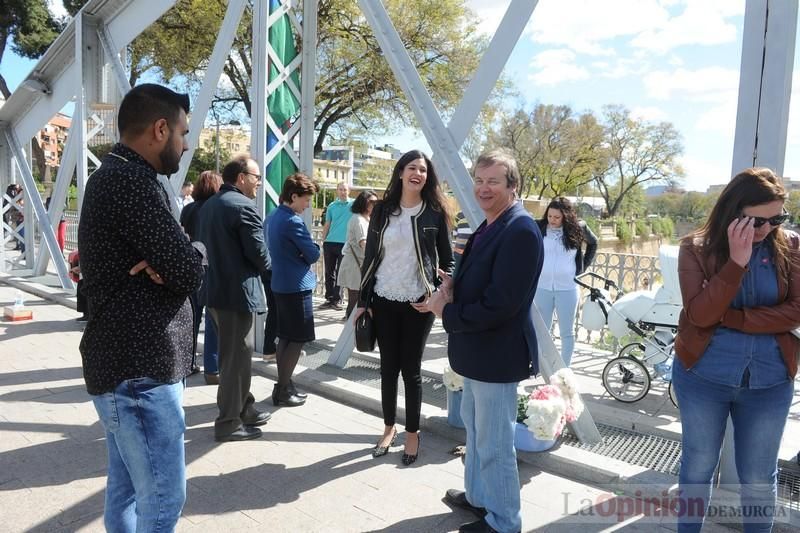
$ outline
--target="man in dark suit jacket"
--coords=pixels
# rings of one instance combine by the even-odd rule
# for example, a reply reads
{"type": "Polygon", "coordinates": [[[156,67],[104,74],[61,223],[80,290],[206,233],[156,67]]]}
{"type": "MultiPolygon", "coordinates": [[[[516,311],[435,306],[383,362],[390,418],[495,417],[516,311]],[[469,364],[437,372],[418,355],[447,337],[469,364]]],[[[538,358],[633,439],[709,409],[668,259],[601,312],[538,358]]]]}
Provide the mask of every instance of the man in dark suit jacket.
{"type": "Polygon", "coordinates": [[[257,411],[253,406],[254,398],[250,391],[253,346],[249,334],[252,325],[254,312],[264,312],[266,309],[259,276],[269,268],[269,260],[262,233],[262,222],[253,200],[261,180],[258,164],[248,156],[239,156],[225,166],[222,173],[223,183],[218,193],[208,200],[203,207],[199,232],[201,240],[207,247],[209,268],[206,281],[207,299],[206,303],[217,328],[219,343],[220,383],[217,398],[219,415],[215,422],[215,440],[220,441],[246,440],[261,437],[261,431],[257,426],[265,424],[270,417],[269,413],[257,411]]]}
{"type": "Polygon", "coordinates": [[[543,261],[542,236],[534,220],[516,199],[522,184],[515,160],[505,152],[495,151],[479,156],[474,169],[474,194],[486,218],[467,242],[460,267],[453,280],[445,280],[444,289],[434,294],[427,304],[428,308],[443,319],[443,326],[449,334],[448,354],[451,367],[465,378],[461,414],[466,427],[467,449],[465,464],[465,491],[449,489],[444,499],[452,504],[473,511],[480,519],[461,526],[461,532],[516,532],[522,529],[518,476],[514,438],[517,409],[517,383],[538,372],[538,348],[531,313],[536,288],[543,261]]]}

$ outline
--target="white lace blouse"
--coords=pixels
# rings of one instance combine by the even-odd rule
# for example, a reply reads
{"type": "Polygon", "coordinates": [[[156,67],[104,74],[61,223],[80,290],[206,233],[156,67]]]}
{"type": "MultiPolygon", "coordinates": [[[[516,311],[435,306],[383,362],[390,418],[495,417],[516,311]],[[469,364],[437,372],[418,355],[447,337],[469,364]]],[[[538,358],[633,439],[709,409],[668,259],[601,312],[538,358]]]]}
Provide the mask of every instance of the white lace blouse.
{"type": "Polygon", "coordinates": [[[389,300],[404,302],[415,302],[426,293],[425,288],[421,275],[414,246],[413,229],[410,216],[418,214],[423,203],[416,206],[408,208],[401,207],[401,212],[399,216],[391,216],[383,238],[384,255],[376,273],[375,292],[380,296],[389,300]]]}

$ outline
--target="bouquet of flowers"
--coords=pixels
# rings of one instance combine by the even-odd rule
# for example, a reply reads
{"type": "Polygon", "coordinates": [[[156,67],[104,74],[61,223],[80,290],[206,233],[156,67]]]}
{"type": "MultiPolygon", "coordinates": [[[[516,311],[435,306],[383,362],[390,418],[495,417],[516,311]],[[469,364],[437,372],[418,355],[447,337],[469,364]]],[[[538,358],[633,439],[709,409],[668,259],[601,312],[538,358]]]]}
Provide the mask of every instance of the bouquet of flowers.
{"type": "Polygon", "coordinates": [[[442,381],[446,388],[450,391],[462,391],[464,384],[464,380],[463,376],[459,375],[448,366],[445,366],[443,372],[442,381]]]}
{"type": "Polygon", "coordinates": [[[522,417],[521,407],[525,407],[523,422],[538,440],[552,440],[559,436],[567,423],[575,421],[583,411],[583,405],[577,387],[576,379],[572,371],[568,368],[563,368],[551,376],[549,384],[537,387],[531,394],[520,401],[520,407],[518,419],[522,417]]]}

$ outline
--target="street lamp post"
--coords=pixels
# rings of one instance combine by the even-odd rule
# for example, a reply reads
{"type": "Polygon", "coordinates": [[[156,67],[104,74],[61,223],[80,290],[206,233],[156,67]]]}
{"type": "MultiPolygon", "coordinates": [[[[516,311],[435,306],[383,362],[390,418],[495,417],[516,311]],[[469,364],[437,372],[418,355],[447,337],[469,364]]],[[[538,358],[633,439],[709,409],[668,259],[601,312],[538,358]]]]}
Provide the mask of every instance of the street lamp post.
{"type": "MultiPolygon", "coordinates": [[[[215,159],[216,163],[215,168],[217,174],[221,173],[220,172],[220,121],[218,116],[214,110],[214,114],[216,122],[216,132],[215,155],[215,159]]],[[[236,120],[232,120],[228,122],[227,121],[226,125],[235,126],[239,126],[242,124],[236,120]]]]}

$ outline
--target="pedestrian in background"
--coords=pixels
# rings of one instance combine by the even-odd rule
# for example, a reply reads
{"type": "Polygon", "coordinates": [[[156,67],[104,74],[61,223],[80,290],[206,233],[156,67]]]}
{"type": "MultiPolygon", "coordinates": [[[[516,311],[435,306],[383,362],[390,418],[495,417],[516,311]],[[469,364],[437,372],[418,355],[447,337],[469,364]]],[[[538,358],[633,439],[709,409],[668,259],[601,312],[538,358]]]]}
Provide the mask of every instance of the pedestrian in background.
{"type": "MultiPolygon", "coordinates": [[[[193,202],[187,204],[181,212],[180,222],[192,242],[200,240],[198,231],[201,214],[201,208],[205,205],[206,201],[218,192],[222,184],[222,177],[214,171],[204,171],[200,175],[195,186],[192,191],[193,202]]],[[[204,379],[207,385],[219,384],[218,340],[213,320],[207,312],[206,314],[203,351],[203,363],[204,379]]],[[[194,372],[198,370],[196,363],[197,341],[205,307],[206,297],[206,285],[207,267],[204,273],[204,283],[191,297],[194,314],[194,346],[192,366],[194,372]]]]}
{"type": "Polygon", "coordinates": [[[569,367],[574,350],[575,340],[574,322],[579,298],[579,290],[574,278],[585,271],[591,264],[595,256],[597,248],[597,238],[585,222],[579,220],[571,202],[566,197],[557,197],[549,203],[542,218],[537,221],[544,243],[544,262],[536,293],[535,302],[549,332],[555,311],[557,317],[561,344],[561,355],[565,366],[569,367]]]}
{"type": "Polygon", "coordinates": [[[353,200],[349,198],[349,188],[346,183],[342,182],[337,185],[337,198],[326,207],[325,214],[325,221],[322,235],[323,245],[325,280],[325,303],[321,305],[320,309],[330,308],[341,311],[341,289],[337,284],[337,272],[343,256],[343,250],[346,239],[348,223],[352,214],[351,207],[353,200]]]}
{"type": "Polygon", "coordinates": [[[353,214],[348,223],[346,243],[343,252],[343,256],[338,273],[337,284],[348,291],[348,304],[345,315],[345,320],[349,317],[352,311],[356,307],[361,283],[361,268],[363,264],[369,221],[373,208],[377,200],[377,195],[371,189],[359,193],[352,205],[351,210],[353,214]]]}

